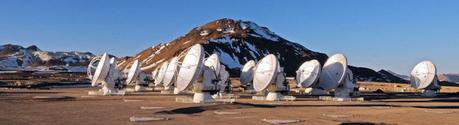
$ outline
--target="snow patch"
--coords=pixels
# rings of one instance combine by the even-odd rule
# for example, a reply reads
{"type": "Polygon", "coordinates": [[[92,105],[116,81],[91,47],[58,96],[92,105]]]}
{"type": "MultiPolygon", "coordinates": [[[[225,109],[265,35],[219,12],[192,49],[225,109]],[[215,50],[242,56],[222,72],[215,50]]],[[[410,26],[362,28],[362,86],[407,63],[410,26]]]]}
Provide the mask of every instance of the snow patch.
{"type": "Polygon", "coordinates": [[[251,33],[250,35],[256,37],[258,37],[268,39],[272,41],[278,41],[279,39],[279,37],[272,32],[267,29],[268,28],[258,26],[258,25],[252,22],[248,21],[245,21],[240,23],[240,27],[244,29],[251,28],[255,34],[251,33]]]}
{"type": "Polygon", "coordinates": [[[206,30],[204,30],[200,32],[200,36],[206,36],[210,33],[206,30]]]}
{"type": "Polygon", "coordinates": [[[234,28],[229,27],[231,28],[226,28],[224,32],[225,33],[234,33],[234,31],[235,33],[234,28]]]}
{"type": "Polygon", "coordinates": [[[231,43],[232,42],[231,37],[227,36],[224,37],[216,39],[209,39],[210,42],[223,43],[231,43]]]}
{"type": "Polygon", "coordinates": [[[220,51],[219,56],[222,63],[224,64],[229,68],[239,68],[240,66],[240,64],[238,60],[236,59],[238,58],[233,58],[233,56],[223,51],[219,50],[220,51]]]}

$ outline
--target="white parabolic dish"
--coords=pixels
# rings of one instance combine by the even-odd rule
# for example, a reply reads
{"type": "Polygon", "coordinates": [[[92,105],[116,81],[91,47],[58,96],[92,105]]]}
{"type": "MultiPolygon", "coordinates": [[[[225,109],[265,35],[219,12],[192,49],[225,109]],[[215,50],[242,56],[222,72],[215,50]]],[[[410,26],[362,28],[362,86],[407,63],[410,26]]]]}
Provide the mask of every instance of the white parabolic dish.
{"type": "Polygon", "coordinates": [[[168,66],[168,62],[166,61],[167,62],[163,62],[159,70],[156,78],[154,82],[155,82],[155,86],[156,86],[160,85],[163,81],[165,74],[166,71],[168,66]]]}
{"type": "Polygon", "coordinates": [[[311,86],[318,80],[321,70],[321,65],[318,61],[314,59],[314,60],[307,61],[302,64],[299,68],[297,72],[297,76],[298,84],[300,87],[306,88],[311,86]]]}
{"type": "Polygon", "coordinates": [[[152,76],[151,74],[152,79],[156,79],[156,77],[158,73],[158,69],[156,69],[152,71],[152,76]]]}
{"type": "Polygon", "coordinates": [[[220,68],[221,64],[220,66],[220,61],[218,55],[215,53],[211,55],[205,60],[204,65],[213,69],[215,72],[216,77],[220,76],[219,75],[220,68]]]}
{"type": "Polygon", "coordinates": [[[182,91],[188,88],[191,84],[195,82],[201,73],[203,66],[204,51],[201,45],[199,44],[195,44],[197,45],[192,46],[185,56],[183,60],[182,64],[179,70],[179,72],[177,76],[177,85],[176,87],[178,91],[182,91]]]}
{"type": "Polygon", "coordinates": [[[254,72],[253,86],[256,91],[261,91],[265,90],[268,86],[269,84],[273,83],[277,75],[278,68],[279,63],[277,59],[273,54],[269,54],[259,61],[254,72]]]}
{"type": "Polygon", "coordinates": [[[136,77],[137,79],[138,74],[140,73],[140,69],[139,62],[138,60],[135,60],[129,70],[126,82],[126,84],[130,84],[135,81],[134,80],[136,77]]]}
{"type": "Polygon", "coordinates": [[[92,85],[94,86],[98,83],[102,81],[107,77],[110,67],[109,58],[107,54],[108,53],[104,53],[99,62],[96,69],[95,73],[93,75],[92,81],[92,85]]]}
{"type": "Polygon", "coordinates": [[[347,69],[348,71],[347,60],[344,54],[338,53],[328,58],[322,69],[322,73],[321,71],[320,76],[318,87],[318,88],[326,90],[334,89],[337,88],[342,81],[345,80],[346,72],[347,69]]]}
{"type": "Polygon", "coordinates": [[[413,69],[410,76],[411,86],[417,89],[423,89],[428,87],[435,79],[437,71],[436,70],[436,66],[430,61],[423,61],[419,63],[418,63],[413,69]]]}
{"type": "Polygon", "coordinates": [[[178,57],[173,57],[169,62],[168,66],[165,72],[164,79],[163,77],[163,82],[164,86],[170,86],[170,84],[171,84],[174,77],[177,73],[178,59],[178,57]]]}
{"type": "Polygon", "coordinates": [[[241,71],[240,80],[241,84],[246,85],[252,81],[253,79],[253,70],[256,64],[255,65],[255,61],[251,60],[247,62],[243,67],[241,71]]]}

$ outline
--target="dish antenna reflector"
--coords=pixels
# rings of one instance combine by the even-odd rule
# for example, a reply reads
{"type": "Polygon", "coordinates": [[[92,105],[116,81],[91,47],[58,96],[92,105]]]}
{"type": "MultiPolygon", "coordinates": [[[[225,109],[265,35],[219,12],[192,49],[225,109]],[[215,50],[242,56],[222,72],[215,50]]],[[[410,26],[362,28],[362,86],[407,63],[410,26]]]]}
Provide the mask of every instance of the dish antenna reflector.
{"type": "Polygon", "coordinates": [[[163,85],[165,88],[165,90],[171,90],[169,89],[173,88],[173,84],[175,81],[177,73],[178,73],[179,59],[178,57],[173,57],[169,62],[169,63],[165,71],[163,81],[163,85]]]}
{"type": "Polygon", "coordinates": [[[141,65],[138,60],[135,60],[132,65],[130,69],[129,70],[127,77],[126,84],[135,84],[135,86],[134,91],[138,92],[142,91],[146,91],[146,87],[148,86],[146,79],[147,80],[146,74],[141,71],[141,65]]]}
{"type": "Polygon", "coordinates": [[[134,79],[140,74],[140,65],[138,60],[135,60],[132,65],[130,69],[129,70],[127,77],[126,83],[129,84],[134,83],[134,79]]]}
{"type": "Polygon", "coordinates": [[[214,73],[216,76],[217,77],[219,76],[220,66],[221,68],[220,60],[217,54],[215,53],[211,55],[205,60],[204,65],[212,69],[213,69],[214,73]]]}
{"type": "Polygon", "coordinates": [[[262,92],[266,90],[269,92],[266,98],[267,101],[273,101],[280,100],[282,96],[279,92],[286,88],[283,84],[285,80],[285,76],[283,72],[283,70],[279,65],[279,63],[277,59],[273,54],[269,54],[259,61],[254,71],[253,85],[255,90],[259,92],[262,92]]]}
{"type": "Polygon", "coordinates": [[[154,83],[155,81],[155,86],[158,87],[163,84],[163,81],[165,74],[166,71],[168,66],[168,62],[166,61],[167,62],[163,62],[159,70],[158,71],[157,78],[156,76],[154,83]]]}
{"type": "Polygon", "coordinates": [[[340,83],[344,80],[346,76],[346,72],[348,69],[347,58],[343,55],[345,54],[336,54],[332,56],[327,60],[322,69],[322,71],[320,75],[320,82],[318,86],[318,88],[320,88],[326,90],[334,89],[338,87],[340,83]]]}
{"type": "Polygon", "coordinates": [[[151,76],[153,80],[155,80],[157,76],[158,72],[158,69],[154,69],[152,72],[152,75],[151,76]]]}
{"type": "Polygon", "coordinates": [[[318,80],[320,75],[321,69],[321,65],[318,61],[314,59],[314,60],[307,61],[302,64],[296,72],[296,79],[299,87],[306,88],[313,86],[318,80]]]}
{"type": "Polygon", "coordinates": [[[94,75],[97,68],[98,64],[100,61],[102,56],[97,56],[93,58],[92,58],[88,66],[87,71],[87,75],[88,79],[92,80],[93,79],[93,75],[94,75]]]}
{"type": "Polygon", "coordinates": [[[192,46],[188,52],[186,54],[183,60],[177,75],[176,86],[174,93],[177,94],[181,92],[190,87],[191,84],[195,83],[201,73],[203,67],[204,51],[201,45],[199,44],[195,44],[197,45],[192,46]]]}
{"type": "Polygon", "coordinates": [[[315,94],[325,94],[327,90],[330,90],[335,89],[335,97],[340,98],[348,98],[353,94],[355,85],[355,81],[354,81],[352,72],[348,67],[347,59],[344,54],[339,53],[329,57],[329,58],[324,65],[320,74],[320,77],[318,86],[314,88],[312,93],[315,94]]]}
{"type": "MultiPolygon", "coordinates": [[[[219,76],[220,80],[218,84],[220,92],[220,93],[224,93],[225,89],[226,90],[230,91],[231,88],[230,79],[229,80],[230,75],[228,71],[227,71],[225,66],[223,65],[221,65],[219,73],[219,76]],[[227,88],[229,89],[226,89],[227,88]]],[[[221,97],[221,94],[220,95],[221,97]]]]}
{"type": "Polygon", "coordinates": [[[431,97],[436,96],[437,91],[440,89],[440,85],[438,83],[437,70],[435,64],[434,64],[430,61],[423,61],[419,63],[413,68],[413,69],[410,74],[410,82],[412,87],[423,90],[423,94],[421,95],[431,97]]]}
{"type": "Polygon", "coordinates": [[[151,73],[151,77],[150,75],[152,82],[149,83],[149,86],[154,86],[156,77],[157,77],[158,71],[158,70],[156,67],[151,73]]]}
{"type": "Polygon", "coordinates": [[[256,64],[255,61],[251,60],[247,62],[243,67],[241,71],[240,79],[241,85],[246,86],[246,88],[251,89],[253,89],[253,85],[252,83],[254,75],[254,69],[256,64]]]}
{"type": "Polygon", "coordinates": [[[97,67],[91,81],[92,85],[93,86],[97,86],[97,84],[102,82],[107,76],[109,71],[110,65],[109,58],[107,54],[108,53],[104,53],[99,62],[97,65],[97,67]]]}

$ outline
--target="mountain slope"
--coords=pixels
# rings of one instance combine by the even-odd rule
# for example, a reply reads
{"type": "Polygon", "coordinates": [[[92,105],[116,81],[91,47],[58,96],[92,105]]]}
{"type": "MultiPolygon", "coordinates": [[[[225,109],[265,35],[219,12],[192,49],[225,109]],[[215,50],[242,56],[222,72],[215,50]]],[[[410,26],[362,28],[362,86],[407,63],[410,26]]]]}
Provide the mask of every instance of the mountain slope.
{"type": "Polygon", "coordinates": [[[355,78],[359,81],[363,81],[378,82],[397,83],[408,83],[408,81],[400,78],[389,73],[384,70],[377,72],[373,70],[368,68],[362,67],[349,66],[350,69],[353,73],[355,78]]]}
{"type": "Polygon", "coordinates": [[[409,77],[407,76],[405,77],[402,75],[397,74],[389,70],[381,70],[377,72],[384,78],[390,80],[386,82],[397,83],[409,83],[409,77]]]}
{"type": "Polygon", "coordinates": [[[459,84],[459,74],[456,74],[451,73],[447,74],[439,74],[438,77],[440,81],[446,81],[459,84]]]}
{"type": "Polygon", "coordinates": [[[325,54],[312,51],[299,44],[287,40],[270,31],[268,28],[259,26],[252,22],[248,21],[234,20],[225,18],[210,22],[200,27],[196,27],[184,36],[176,39],[171,42],[164,44],[160,44],[144,50],[136,55],[132,58],[128,58],[120,62],[119,66],[123,68],[129,67],[133,60],[137,59],[141,61],[143,70],[148,72],[153,70],[162,63],[186,50],[193,45],[198,43],[203,45],[205,51],[209,54],[218,53],[222,62],[229,70],[232,76],[239,76],[240,66],[251,60],[259,60],[266,55],[273,54],[277,56],[287,75],[294,76],[295,72],[301,63],[308,60],[317,59],[323,64],[328,57],[325,54]]]}

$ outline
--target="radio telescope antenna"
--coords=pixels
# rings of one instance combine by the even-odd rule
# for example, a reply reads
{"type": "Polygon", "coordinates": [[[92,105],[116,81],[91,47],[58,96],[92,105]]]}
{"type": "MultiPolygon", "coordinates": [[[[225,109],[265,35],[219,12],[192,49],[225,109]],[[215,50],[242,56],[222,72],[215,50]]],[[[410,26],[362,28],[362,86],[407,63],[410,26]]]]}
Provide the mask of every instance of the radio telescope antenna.
{"type": "Polygon", "coordinates": [[[329,58],[324,65],[321,72],[318,86],[313,89],[313,94],[322,93],[326,93],[326,91],[330,90],[335,89],[335,98],[340,98],[338,99],[346,98],[350,98],[354,91],[355,83],[354,78],[353,80],[352,72],[348,67],[347,59],[345,55],[340,53],[339,53],[329,57],[329,58]]]}
{"type": "Polygon", "coordinates": [[[438,91],[441,87],[438,83],[437,70],[435,64],[434,64],[430,61],[423,61],[419,63],[418,63],[413,69],[410,74],[410,82],[412,87],[422,90],[422,96],[431,97],[437,96],[436,95],[438,91]]]}
{"type": "Polygon", "coordinates": [[[93,87],[94,86],[102,85],[102,94],[105,95],[111,95],[118,94],[118,88],[116,88],[116,86],[121,84],[123,84],[119,82],[121,78],[121,72],[116,69],[116,61],[113,57],[110,61],[107,53],[104,53],[98,62],[96,70],[94,72],[91,83],[93,87]]]}
{"type": "Polygon", "coordinates": [[[296,79],[299,87],[306,88],[310,87],[315,84],[318,80],[320,75],[321,69],[321,65],[318,61],[314,59],[314,60],[307,61],[302,64],[296,72],[297,74],[296,79]]]}
{"type": "Polygon", "coordinates": [[[146,79],[146,74],[141,71],[141,65],[138,60],[135,60],[132,65],[130,69],[129,70],[126,82],[128,84],[135,84],[135,86],[134,91],[138,92],[142,91],[146,91],[146,87],[148,86],[146,79]]]}
{"type": "Polygon", "coordinates": [[[168,66],[168,62],[166,61],[167,62],[163,62],[159,70],[158,71],[157,77],[155,79],[155,87],[158,87],[162,85],[163,84],[163,80],[165,75],[166,70],[168,66]]]}
{"type": "Polygon", "coordinates": [[[191,86],[191,84],[195,83],[199,76],[202,72],[204,55],[204,51],[201,45],[200,44],[196,44],[189,49],[184,58],[181,64],[177,75],[176,86],[174,93],[177,94],[183,91],[191,86]]]}
{"type": "Polygon", "coordinates": [[[260,92],[267,91],[269,92],[265,99],[268,101],[274,101],[279,100],[283,97],[281,93],[279,92],[286,88],[283,84],[285,80],[285,76],[283,72],[283,70],[279,65],[279,63],[277,59],[273,54],[269,54],[259,61],[254,72],[254,77],[253,82],[255,91],[260,92]]]}
{"type": "Polygon", "coordinates": [[[252,82],[253,82],[254,69],[256,64],[255,61],[251,60],[247,62],[243,67],[241,71],[240,79],[241,85],[246,86],[244,87],[248,89],[249,90],[253,90],[253,86],[252,82]]]}
{"type": "Polygon", "coordinates": [[[172,93],[174,85],[172,84],[175,82],[179,67],[179,62],[178,64],[179,58],[177,57],[173,57],[169,62],[169,63],[165,71],[164,77],[163,80],[163,85],[165,88],[163,93],[172,93]]]}

